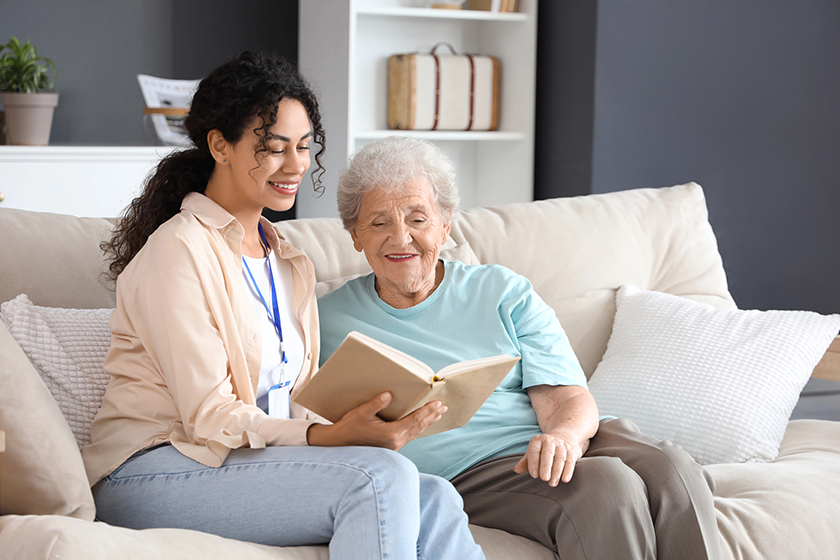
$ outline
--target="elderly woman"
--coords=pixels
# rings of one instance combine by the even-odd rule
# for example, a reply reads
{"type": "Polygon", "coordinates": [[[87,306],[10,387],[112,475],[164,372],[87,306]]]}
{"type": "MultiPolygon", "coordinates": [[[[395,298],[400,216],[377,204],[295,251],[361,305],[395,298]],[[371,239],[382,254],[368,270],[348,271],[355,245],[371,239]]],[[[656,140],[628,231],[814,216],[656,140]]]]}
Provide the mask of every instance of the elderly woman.
{"type": "Polygon", "coordinates": [[[641,435],[632,423],[618,419],[600,419],[576,356],[552,309],[536,294],[528,280],[499,265],[470,266],[438,258],[458,202],[453,165],[433,144],[421,140],[392,137],[367,146],[352,158],[340,177],[338,196],[340,215],[357,251],[363,251],[374,273],[351,281],[319,301],[324,362],[352,329],[367,334],[420,359],[436,370],[453,362],[505,353],[522,358],[466,426],[410,442],[399,451],[416,463],[420,471],[449,478],[463,497],[470,522],[532,538],[570,559],[704,559],[720,557],[710,476],[680,448],[641,435]]]}

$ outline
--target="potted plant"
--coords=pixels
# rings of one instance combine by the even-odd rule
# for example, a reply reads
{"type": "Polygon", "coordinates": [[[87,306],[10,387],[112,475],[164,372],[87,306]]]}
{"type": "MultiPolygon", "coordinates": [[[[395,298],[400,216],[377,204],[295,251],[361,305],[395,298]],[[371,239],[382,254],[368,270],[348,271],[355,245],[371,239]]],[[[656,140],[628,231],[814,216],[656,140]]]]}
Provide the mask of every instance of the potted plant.
{"type": "Polygon", "coordinates": [[[58,93],[53,90],[57,74],[55,65],[52,60],[37,55],[37,49],[28,41],[23,45],[16,37],[11,37],[8,43],[0,47],[0,99],[5,109],[7,128],[7,139],[9,144],[24,145],[48,145],[54,109],[58,101],[58,93]]]}

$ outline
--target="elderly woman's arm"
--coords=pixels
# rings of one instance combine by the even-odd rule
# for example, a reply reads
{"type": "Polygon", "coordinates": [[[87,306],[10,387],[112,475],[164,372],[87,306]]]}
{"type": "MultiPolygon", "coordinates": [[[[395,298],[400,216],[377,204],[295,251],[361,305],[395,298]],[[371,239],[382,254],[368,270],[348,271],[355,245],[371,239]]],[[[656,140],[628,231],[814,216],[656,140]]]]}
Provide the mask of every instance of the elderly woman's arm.
{"type": "Polygon", "coordinates": [[[538,385],[527,389],[541,429],[544,433],[531,439],[528,449],[522,459],[513,470],[519,473],[529,472],[533,478],[539,478],[556,487],[560,480],[567,483],[571,479],[576,462],[588,448],[589,440],[598,430],[598,413],[596,404],[590,392],[586,388],[578,386],[560,386],[538,385]]]}

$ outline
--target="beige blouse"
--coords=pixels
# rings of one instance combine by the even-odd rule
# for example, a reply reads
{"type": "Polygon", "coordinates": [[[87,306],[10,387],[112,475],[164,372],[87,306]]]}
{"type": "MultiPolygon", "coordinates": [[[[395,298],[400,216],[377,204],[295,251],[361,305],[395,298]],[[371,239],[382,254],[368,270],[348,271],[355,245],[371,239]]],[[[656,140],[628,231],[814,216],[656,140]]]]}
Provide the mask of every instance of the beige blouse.
{"type": "MultiPolygon", "coordinates": [[[[189,193],[183,200],[181,212],[159,227],[118,278],[116,307],[109,322],[113,338],[103,366],[111,376],[102,405],[91,426],[91,443],[84,447],[82,454],[91,486],[113,471],[135,452],[160,443],[172,443],[181,453],[211,467],[221,466],[230,450],[245,446],[260,448],[269,445],[306,445],[306,430],[318,417],[292,402],[290,419],[271,418],[254,404],[261,362],[261,338],[257,320],[242,277],[241,244],[245,231],[238,221],[215,202],[199,193],[189,193]]],[[[279,258],[288,259],[293,268],[295,305],[304,336],[304,364],[292,391],[292,398],[318,369],[319,330],[313,265],[305,255],[293,248],[263,219],[267,240],[279,258]]]]}

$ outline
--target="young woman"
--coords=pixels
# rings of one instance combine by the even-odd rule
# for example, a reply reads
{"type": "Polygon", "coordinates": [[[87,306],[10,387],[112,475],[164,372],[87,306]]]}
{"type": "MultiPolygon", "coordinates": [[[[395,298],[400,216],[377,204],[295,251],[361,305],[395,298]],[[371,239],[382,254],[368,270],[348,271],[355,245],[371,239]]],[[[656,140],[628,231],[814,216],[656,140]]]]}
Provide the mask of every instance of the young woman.
{"type": "Polygon", "coordinates": [[[460,497],[444,479],[418,474],[412,463],[395,452],[447,411],[434,402],[399,422],[383,422],[375,415],[391,401],[388,392],[352,411],[336,424],[326,424],[289,400],[318,369],[319,333],[312,263],[289,245],[260,214],[265,207],[280,211],[291,208],[310,161],[310,146],[320,145],[313,185],[319,191],[324,134],[316,98],[294,67],[273,55],[246,53],[216,69],[200,83],[185,124],[194,147],[165,157],[104,248],[111,256],[110,273],[116,278],[117,304],[111,319],[112,343],[104,365],[112,376],[83,454],[101,521],[133,528],[166,527],[194,529],[237,539],[279,546],[330,543],[330,558],[484,558],[468,529],[460,497]]]}

